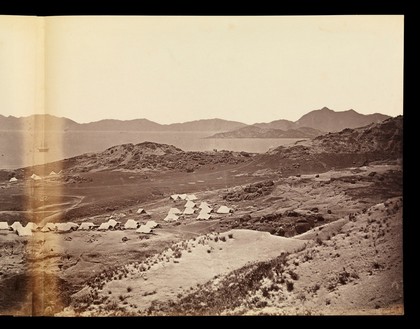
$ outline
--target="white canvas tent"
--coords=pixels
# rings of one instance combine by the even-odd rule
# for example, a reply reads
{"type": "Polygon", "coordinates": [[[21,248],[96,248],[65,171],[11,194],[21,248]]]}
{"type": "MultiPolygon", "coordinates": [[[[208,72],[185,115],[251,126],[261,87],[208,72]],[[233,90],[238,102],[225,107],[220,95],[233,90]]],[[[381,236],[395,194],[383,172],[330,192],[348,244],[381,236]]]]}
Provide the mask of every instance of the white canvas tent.
{"type": "Polygon", "coordinates": [[[210,207],[204,207],[202,208],[201,208],[200,212],[203,213],[210,213],[214,210],[210,207]]]}
{"type": "Polygon", "coordinates": [[[124,224],[124,228],[127,229],[137,229],[138,225],[138,224],[135,220],[131,219],[130,219],[124,224]]]}
{"type": "Polygon", "coordinates": [[[181,200],[185,200],[187,198],[187,194],[180,194],[179,197],[181,200]]]}
{"type": "Polygon", "coordinates": [[[11,227],[16,233],[17,229],[23,228],[23,227],[20,222],[15,221],[10,227],[11,227]]]}
{"type": "Polygon", "coordinates": [[[179,218],[180,217],[174,214],[168,214],[164,219],[164,221],[168,222],[171,221],[177,221],[179,218]]]}
{"type": "Polygon", "coordinates": [[[0,222],[0,230],[10,230],[9,226],[7,222],[0,222]]]}
{"type": "Polygon", "coordinates": [[[69,222],[67,223],[68,225],[71,229],[76,229],[74,230],[78,229],[79,225],[79,224],[73,222],[69,222]]]}
{"type": "Polygon", "coordinates": [[[197,220],[207,220],[211,218],[211,215],[207,213],[200,212],[197,218],[197,220]]]}
{"type": "Polygon", "coordinates": [[[33,235],[32,230],[28,227],[21,227],[17,229],[16,232],[18,236],[31,236],[33,235]]]}
{"type": "Polygon", "coordinates": [[[86,222],[82,223],[79,227],[78,230],[89,230],[93,228],[94,226],[95,225],[91,222],[86,222]]]}
{"type": "Polygon", "coordinates": [[[146,224],[146,226],[150,227],[152,229],[158,227],[159,224],[154,221],[148,221],[146,224]]]}
{"type": "Polygon", "coordinates": [[[35,181],[43,179],[41,177],[35,174],[34,173],[31,177],[31,179],[35,180],[35,181]]]}
{"type": "Polygon", "coordinates": [[[106,223],[101,223],[99,227],[98,226],[98,230],[104,230],[102,231],[109,230],[110,226],[108,222],[104,222],[106,223]]]}
{"type": "Polygon", "coordinates": [[[170,199],[174,200],[172,201],[177,201],[179,197],[179,195],[178,194],[174,194],[170,196],[170,199]]]}
{"type": "Polygon", "coordinates": [[[10,178],[9,182],[16,182],[19,180],[15,177],[11,177],[13,178],[10,178]]]}
{"type": "Polygon", "coordinates": [[[152,233],[152,229],[148,226],[144,225],[141,225],[136,231],[137,233],[141,233],[148,234],[152,233]]]}
{"type": "Polygon", "coordinates": [[[139,208],[137,211],[137,214],[146,214],[146,212],[143,208],[139,208]]]}
{"type": "Polygon", "coordinates": [[[54,231],[56,230],[56,224],[52,223],[47,223],[41,230],[41,232],[45,232],[54,231]]]}
{"type": "Polygon", "coordinates": [[[229,213],[234,211],[232,209],[227,207],[228,206],[221,206],[217,211],[218,214],[227,214],[229,213]]]}
{"type": "Polygon", "coordinates": [[[51,171],[49,175],[50,176],[57,176],[57,173],[55,171],[51,171]]]}
{"type": "Polygon", "coordinates": [[[199,206],[199,208],[203,208],[210,207],[210,205],[206,202],[201,202],[199,206]]]}
{"type": "Polygon", "coordinates": [[[196,206],[194,202],[192,201],[187,201],[184,207],[187,208],[194,208],[196,206]]]}
{"type": "Polygon", "coordinates": [[[182,212],[177,208],[170,208],[169,213],[168,211],[168,215],[173,214],[178,215],[176,214],[181,214],[182,212]]]}
{"type": "Polygon", "coordinates": [[[37,230],[39,226],[35,223],[31,222],[28,222],[26,226],[25,227],[25,228],[29,228],[31,231],[35,231],[37,230]]]}
{"type": "Polygon", "coordinates": [[[78,226],[77,224],[71,223],[59,223],[56,225],[58,233],[59,232],[69,232],[73,229],[71,228],[77,228],[78,226]]]}
{"type": "Polygon", "coordinates": [[[71,224],[67,223],[60,223],[56,224],[57,231],[60,232],[67,232],[71,231],[71,224]]]}
{"type": "Polygon", "coordinates": [[[114,219],[110,219],[108,222],[110,228],[115,228],[116,226],[119,222],[115,221],[114,219]]]}
{"type": "Polygon", "coordinates": [[[199,199],[193,194],[189,194],[188,196],[187,194],[186,200],[193,201],[199,199]]]}
{"type": "Polygon", "coordinates": [[[185,208],[184,212],[182,213],[185,215],[190,215],[194,214],[194,209],[192,208],[185,208]]]}

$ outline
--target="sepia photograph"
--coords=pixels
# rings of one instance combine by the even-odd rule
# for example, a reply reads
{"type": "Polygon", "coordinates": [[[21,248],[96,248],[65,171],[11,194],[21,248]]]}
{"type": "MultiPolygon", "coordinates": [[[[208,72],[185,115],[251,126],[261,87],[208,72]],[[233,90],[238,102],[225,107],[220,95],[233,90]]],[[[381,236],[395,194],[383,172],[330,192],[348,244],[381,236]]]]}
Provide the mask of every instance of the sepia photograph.
{"type": "Polygon", "coordinates": [[[0,15],[0,316],[87,317],[365,315],[404,315],[403,244],[403,111],[404,15],[230,16],[28,16],[0,15]]]}

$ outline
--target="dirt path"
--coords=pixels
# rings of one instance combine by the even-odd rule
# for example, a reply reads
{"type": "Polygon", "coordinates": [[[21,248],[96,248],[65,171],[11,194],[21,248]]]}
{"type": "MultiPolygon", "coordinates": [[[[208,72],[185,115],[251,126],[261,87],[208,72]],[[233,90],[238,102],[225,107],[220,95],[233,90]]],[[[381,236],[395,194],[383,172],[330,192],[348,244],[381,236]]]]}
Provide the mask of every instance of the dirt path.
{"type": "MultiPolygon", "coordinates": [[[[78,199],[73,203],[67,203],[65,204],[70,206],[69,207],[62,209],[57,210],[56,212],[43,218],[43,220],[38,224],[41,226],[45,225],[46,223],[54,221],[56,219],[60,218],[61,215],[66,212],[79,206],[85,197],[84,196],[68,195],[64,195],[67,197],[72,197],[76,199],[78,199]]],[[[54,205],[49,205],[50,207],[64,205],[62,204],[56,204],[54,205]]]]}

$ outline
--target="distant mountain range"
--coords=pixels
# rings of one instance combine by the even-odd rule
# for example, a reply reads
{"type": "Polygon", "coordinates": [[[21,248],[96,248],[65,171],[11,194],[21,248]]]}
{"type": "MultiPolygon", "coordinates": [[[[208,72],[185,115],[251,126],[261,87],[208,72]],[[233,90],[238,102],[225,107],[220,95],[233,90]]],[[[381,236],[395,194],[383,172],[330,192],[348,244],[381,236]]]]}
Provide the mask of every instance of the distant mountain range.
{"type": "Polygon", "coordinates": [[[78,123],[67,118],[62,118],[46,114],[48,115],[34,115],[27,117],[18,118],[11,116],[7,117],[0,115],[0,130],[31,130],[35,128],[36,130],[45,128],[49,130],[80,131],[143,131],[147,132],[154,131],[158,132],[162,131],[225,131],[237,129],[246,126],[246,124],[234,121],[230,121],[221,119],[212,119],[198,120],[189,122],[164,125],[146,119],[120,120],[107,119],[89,123],[78,123]]]}
{"type": "Polygon", "coordinates": [[[354,128],[385,120],[390,116],[377,113],[369,115],[364,115],[352,110],[336,112],[325,107],[321,109],[309,112],[295,122],[287,120],[278,120],[267,123],[256,123],[250,126],[240,122],[220,119],[211,119],[199,120],[181,123],[161,124],[146,119],[124,120],[117,120],[109,119],[88,123],[78,123],[67,118],[62,118],[50,115],[36,115],[18,118],[11,116],[7,117],[0,115],[0,130],[26,130],[39,129],[72,131],[191,131],[203,131],[224,132],[224,134],[219,134],[211,137],[218,138],[241,138],[245,137],[268,138],[311,138],[325,132],[336,132],[346,128],[354,128]]]}
{"type": "Polygon", "coordinates": [[[352,110],[336,112],[325,107],[319,110],[315,110],[308,113],[295,122],[287,120],[278,120],[267,123],[257,123],[253,125],[239,128],[226,132],[215,134],[209,138],[312,138],[328,132],[336,132],[346,128],[353,128],[362,127],[372,123],[377,123],[389,118],[389,116],[377,113],[368,115],[364,115],[352,110]]]}

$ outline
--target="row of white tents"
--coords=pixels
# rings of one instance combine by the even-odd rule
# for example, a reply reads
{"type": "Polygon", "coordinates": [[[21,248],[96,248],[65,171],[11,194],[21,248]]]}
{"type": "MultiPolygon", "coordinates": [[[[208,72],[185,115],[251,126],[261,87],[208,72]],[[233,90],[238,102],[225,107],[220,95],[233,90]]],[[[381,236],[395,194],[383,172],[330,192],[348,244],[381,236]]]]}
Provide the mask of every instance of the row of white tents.
{"type": "MultiPolygon", "coordinates": [[[[91,230],[98,226],[91,222],[85,222],[80,225],[72,222],[60,223],[48,223],[41,228],[35,223],[30,222],[24,227],[20,222],[16,221],[11,225],[9,226],[7,222],[0,222],[0,231],[13,231],[20,236],[32,236],[34,232],[39,230],[42,232],[69,232],[73,230],[91,230]]],[[[136,229],[136,232],[141,233],[151,233],[154,228],[158,227],[158,223],[154,221],[149,221],[145,224],[141,224],[133,219],[129,219],[123,226],[126,230],[132,229],[136,229]]],[[[102,231],[113,229],[119,224],[122,224],[113,219],[107,220],[107,222],[100,224],[97,230],[102,231]]]]}
{"type": "MultiPolygon", "coordinates": [[[[59,173],[54,172],[56,171],[51,171],[49,175],[47,176],[48,178],[60,176],[62,174],[62,170],[61,169],[59,173]]],[[[40,176],[35,174],[32,174],[29,178],[35,181],[38,181],[44,179],[40,176]]],[[[14,183],[18,182],[18,178],[14,177],[11,177],[9,180],[10,183],[14,183]]]]}
{"type": "Polygon", "coordinates": [[[170,199],[174,201],[181,200],[194,201],[198,199],[194,194],[174,194],[170,196],[170,199]]]}
{"type": "MultiPolygon", "coordinates": [[[[167,222],[173,221],[177,221],[180,215],[188,216],[195,214],[197,208],[199,209],[199,213],[196,219],[199,220],[207,220],[213,217],[211,214],[213,212],[213,208],[206,202],[201,202],[198,207],[192,200],[188,200],[184,206],[184,211],[180,211],[179,209],[174,207],[170,208],[167,215],[163,220],[167,222]]],[[[230,214],[234,210],[224,205],[218,208],[216,212],[218,214],[230,214]]]]}

